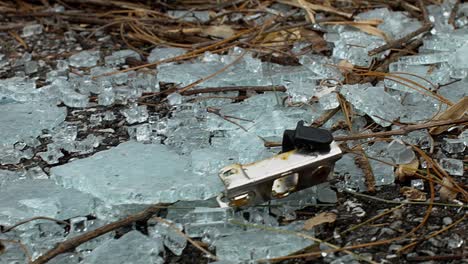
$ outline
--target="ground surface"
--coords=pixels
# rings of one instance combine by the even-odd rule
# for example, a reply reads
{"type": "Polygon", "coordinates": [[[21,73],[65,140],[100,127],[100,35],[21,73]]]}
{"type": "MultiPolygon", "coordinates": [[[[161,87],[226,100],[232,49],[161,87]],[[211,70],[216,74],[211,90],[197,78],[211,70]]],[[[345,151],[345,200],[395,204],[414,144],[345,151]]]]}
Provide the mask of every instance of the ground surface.
{"type": "MultiPolygon", "coordinates": [[[[324,212],[330,212],[336,215],[336,220],[316,226],[314,230],[316,238],[346,248],[363,257],[371,257],[376,263],[402,263],[415,262],[440,263],[465,263],[467,255],[466,244],[466,191],[466,170],[464,176],[442,175],[453,178],[459,185],[458,196],[449,200],[441,198],[439,183],[432,186],[427,179],[419,190],[427,196],[418,202],[408,201],[402,193],[402,187],[411,187],[411,180],[397,180],[392,184],[376,187],[375,191],[359,193],[344,190],[342,183],[346,180],[344,175],[337,175],[331,182],[331,189],[337,192],[337,200],[335,204],[316,205],[295,209],[296,219],[289,220],[282,216],[276,218],[281,226],[299,220],[306,220],[324,212]],[[377,216],[375,220],[358,227],[354,227],[377,216]],[[458,204],[459,206],[446,206],[442,204],[458,204]],[[392,210],[390,214],[381,215],[388,210],[392,210]]],[[[78,4],[85,1],[64,1],[66,11],[93,10],[93,15],[89,17],[65,14],[47,15],[48,10],[38,3],[29,4],[21,2],[16,5],[8,3],[0,7],[0,52],[10,63],[0,69],[0,78],[5,79],[17,76],[24,70],[24,65],[13,65],[27,52],[31,54],[34,61],[42,61],[37,72],[25,74],[35,81],[37,89],[47,85],[47,73],[57,67],[57,60],[64,60],[83,50],[101,50],[101,58],[123,49],[134,49],[142,55],[141,60],[128,59],[121,69],[144,64],[154,44],[145,34],[138,35],[127,26],[122,25],[123,31],[111,25],[104,30],[94,30],[122,17],[100,18],[95,14],[101,14],[108,8],[114,10],[125,10],[126,6],[110,1],[108,5],[96,0],[94,4],[78,4]],[[29,23],[42,23],[44,28],[42,33],[27,37],[19,36],[23,25],[29,23]],[[65,37],[69,31],[77,32],[73,40],[65,37]],[[91,31],[94,36],[88,38],[91,31]]],[[[77,124],[79,128],[76,140],[80,141],[91,135],[103,137],[98,146],[85,154],[65,151],[57,163],[49,164],[36,154],[32,158],[22,159],[20,163],[0,165],[1,170],[20,171],[39,166],[46,174],[50,174],[51,168],[68,163],[75,159],[82,159],[130,140],[133,136],[128,133],[128,125],[121,111],[128,106],[124,104],[114,104],[109,106],[95,105],[84,108],[67,107],[66,121],[77,124]],[[114,113],[115,119],[92,124],[91,116],[106,112],[114,113]]],[[[231,44],[251,48],[263,62],[270,61],[288,66],[299,65],[298,59],[288,51],[294,42],[283,36],[274,36],[284,47],[268,48],[249,41],[256,36],[250,36],[241,40],[226,41],[231,44]]],[[[353,263],[353,258],[348,259],[342,249],[335,253],[317,253],[331,248],[323,246],[312,246],[298,252],[291,252],[295,257],[273,259],[282,263],[353,263]]],[[[169,42],[178,43],[186,47],[211,41],[220,40],[209,34],[185,34],[172,30],[185,27],[172,21],[162,21],[149,31],[166,29],[170,32],[158,36],[169,42]]],[[[140,100],[141,105],[147,105],[148,113],[164,117],[172,117],[172,108],[165,97],[180,84],[175,83],[160,83],[160,91],[155,96],[140,100]]],[[[210,263],[200,251],[189,243],[180,257],[166,249],[165,263],[210,263]]],[[[245,1],[239,1],[239,7],[225,2],[222,7],[215,4],[201,4],[203,10],[211,8],[219,14],[239,9],[246,15],[256,15],[255,5],[245,1]]],[[[329,45],[323,43],[323,32],[310,30],[305,39],[313,44],[314,53],[328,56],[332,54],[329,45]]],[[[437,160],[444,137],[456,138],[465,129],[466,121],[454,129],[433,138],[436,151],[428,152],[428,160],[437,160]]],[[[389,7],[397,11],[410,10],[422,20],[423,14],[416,1],[407,1],[410,7],[396,4],[389,7]]],[[[350,84],[369,81],[375,84],[379,80],[374,77],[361,77],[355,71],[349,74],[345,81],[350,84]]],[[[154,10],[164,13],[177,5],[173,0],[155,4],[154,10]]],[[[391,127],[383,128],[366,115],[366,126],[373,128],[370,132],[391,131],[391,127]]],[[[33,153],[45,152],[51,138],[41,137],[39,144],[33,147],[33,153]]],[[[228,95],[233,102],[238,102],[254,93],[242,91],[234,95],[228,95]]],[[[294,17],[283,23],[277,22],[278,28],[305,22],[303,15],[300,21],[294,17]]],[[[336,121],[330,129],[335,131],[347,127],[345,116],[336,121]]],[[[466,169],[466,150],[455,154],[444,152],[448,157],[463,160],[466,169]]],[[[352,13],[371,9],[360,5],[340,9],[352,13]]],[[[253,28],[249,19],[231,26],[236,29],[253,28]]],[[[197,8],[197,4],[183,0],[178,8],[183,9],[197,8]]],[[[387,72],[388,62],[384,59],[376,62],[380,67],[373,70],[387,72]]],[[[70,72],[79,74],[88,73],[89,69],[70,67],[70,72]]],[[[137,222],[137,229],[147,234],[147,222],[137,222]]],[[[198,243],[216,254],[216,250],[197,238],[198,243]]],[[[97,94],[90,94],[90,103],[97,102],[97,94]]],[[[127,17],[144,20],[135,12],[127,17]]],[[[157,140],[164,142],[166,136],[160,136],[157,140]]],[[[375,8],[385,5],[376,1],[375,8]]],[[[328,19],[334,19],[335,15],[326,14],[328,19]]],[[[217,35],[229,34],[225,32],[210,33],[217,35]]],[[[273,29],[258,27],[256,31],[273,29]]],[[[2,250],[0,246],[0,260],[2,264],[2,250]]],[[[418,52],[413,46],[411,53],[418,52]]],[[[392,54],[399,53],[397,47],[392,54]]],[[[346,107],[346,101],[339,106],[346,107]]],[[[166,209],[160,215],[165,216],[166,209]]],[[[395,125],[403,125],[395,121],[395,125]]]]}

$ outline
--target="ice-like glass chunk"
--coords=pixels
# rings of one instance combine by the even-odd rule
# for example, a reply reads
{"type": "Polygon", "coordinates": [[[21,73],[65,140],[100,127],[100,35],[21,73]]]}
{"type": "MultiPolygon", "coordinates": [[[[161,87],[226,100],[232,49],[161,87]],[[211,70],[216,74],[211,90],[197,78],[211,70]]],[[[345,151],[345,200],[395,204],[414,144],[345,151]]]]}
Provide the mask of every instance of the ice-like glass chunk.
{"type": "Polygon", "coordinates": [[[412,131],[405,135],[400,136],[396,136],[393,138],[397,138],[408,144],[410,144],[418,146],[422,149],[427,149],[431,147],[433,141],[430,135],[427,130],[415,130],[417,131],[412,131]]]}
{"type": "MultiPolygon", "coordinates": [[[[236,233],[225,237],[221,237],[215,241],[216,253],[220,260],[227,260],[239,262],[245,262],[254,260],[285,256],[313,244],[313,241],[303,238],[293,234],[276,232],[270,230],[252,229],[252,230],[236,233]]],[[[277,229],[289,230],[295,225],[291,224],[291,226],[279,227],[277,229]]],[[[299,231],[299,228],[292,230],[290,231],[299,231]]]]}
{"type": "Polygon", "coordinates": [[[367,189],[365,182],[364,174],[362,170],[356,165],[355,159],[355,155],[351,154],[345,154],[342,158],[335,163],[334,173],[339,176],[344,177],[345,180],[343,188],[359,191],[366,191],[367,189]]]}
{"type": "Polygon", "coordinates": [[[453,32],[436,35],[429,36],[424,39],[423,45],[420,49],[420,51],[428,52],[441,51],[443,52],[454,51],[461,47],[465,42],[467,38],[466,36],[468,29],[466,28],[461,28],[453,31],[453,32]]]}
{"type": "Polygon", "coordinates": [[[73,152],[77,152],[81,154],[88,154],[93,152],[95,148],[99,146],[102,139],[102,137],[97,137],[93,134],[89,134],[86,138],[80,141],[76,141],[74,145],[74,149],[72,150],[67,150],[73,152]]]}
{"type": "Polygon", "coordinates": [[[383,31],[390,37],[393,39],[397,39],[402,37],[418,29],[422,24],[417,20],[408,16],[405,12],[394,12],[390,11],[386,8],[380,8],[376,9],[373,9],[367,12],[361,13],[356,16],[357,20],[379,19],[384,21],[376,27],[383,31]]]}
{"type": "Polygon", "coordinates": [[[172,93],[168,95],[167,98],[169,105],[173,106],[176,105],[180,105],[182,102],[183,98],[181,94],[179,93],[172,93]]]}
{"type": "Polygon", "coordinates": [[[397,140],[393,140],[387,147],[388,154],[393,160],[396,164],[407,164],[413,161],[416,157],[414,152],[410,146],[407,146],[397,140]]]}
{"type": "Polygon", "coordinates": [[[454,30],[453,25],[448,23],[448,19],[451,11],[453,7],[454,2],[449,0],[449,1],[445,0],[442,5],[430,5],[425,8],[427,8],[429,21],[434,25],[431,31],[432,34],[440,34],[449,33],[454,30]]]}
{"type": "Polygon", "coordinates": [[[18,148],[16,143],[14,146],[8,145],[0,145],[0,164],[18,164],[24,157],[24,159],[28,159],[33,158],[34,154],[30,148],[18,148]]]}
{"type": "Polygon", "coordinates": [[[336,93],[329,93],[324,95],[319,98],[319,102],[322,109],[327,110],[335,109],[335,108],[339,107],[339,102],[336,93]]]}
{"type": "Polygon", "coordinates": [[[210,17],[210,12],[206,11],[195,11],[189,10],[191,11],[183,10],[169,10],[168,13],[171,16],[178,19],[189,22],[202,23],[209,21],[210,17]]]}
{"type": "Polygon", "coordinates": [[[62,93],[62,99],[64,104],[70,107],[77,108],[83,108],[88,106],[89,100],[88,95],[86,95],[71,91],[64,93],[62,93]]]}
{"type": "Polygon", "coordinates": [[[161,253],[159,245],[161,243],[159,240],[148,237],[135,230],[127,233],[118,239],[107,240],[91,252],[83,261],[84,263],[93,264],[126,264],[130,263],[137,264],[146,264],[150,263],[161,264],[165,261],[158,255],[161,253]]]}
{"type": "Polygon", "coordinates": [[[31,254],[32,259],[36,259],[36,258],[52,248],[56,244],[63,241],[65,238],[64,232],[64,228],[56,223],[48,221],[50,222],[41,222],[37,223],[24,231],[19,236],[21,240],[26,246],[31,254]]]}
{"type": "Polygon", "coordinates": [[[239,154],[235,151],[228,149],[224,148],[210,147],[211,148],[197,149],[192,151],[190,155],[191,155],[191,164],[193,172],[202,175],[213,174],[217,174],[219,170],[228,165],[235,163],[237,163],[239,154]]]}
{"type": "Polygon", "coordinates": [[[74,189],[66,189],[56,184],[50,180],[22,180],[0,185],[0,224],[5,225],[11,225],[19,221],[36,216],[46,216],[59,219],[67,219],[72,217],[88,215],[93,213],[96,201],[91,195],[80,192],[74,189]]]}
{"type": "Polygon", "coordinates": [[[43,31],[43,26],[40,24],[31,24],[23,27],[22,32],[22,37],[29,37],[35,35],[41,34],[43,31]]]}
{"type": "MultiPolygon", "coordinates": [[[[374,177],[375,181],[375,185],[378,186],[393,184],[395,180],[394,171],[394,170],[393,166],[387,164],[380,161],[374,160],[369,160],[369,163],[371,167],[374,177]]],[[[387,158],[381,158],[379,159],[385,162],[391,162],[391,160],[387,158]]]]}
{"type": "Polygon", "coordinates": [[[390,75],[386,78],[384,82],[387,87],[405,92],[414,93],[421,93],[419,92],[428,93],[419,86],[432,90],[436,88],[427,82],[428,81],[435,85],[440,84],[444,84],[450,81],[450,74],[451,68],[446,64],[437,65],[433,67],[432,66],[416,65],[410,65],[400,62],[397,62],[390,64],[389,69],[390,75]],[[420,86],[413,84],[415,83],[420,85],[420,86]]]}
{"type": "Polygon", "coordinates": [[[343,80],[344,77],[338,68],[334,66],[335,62],[328,58],[324,56],[316,55],[304,55],[300,57],[300,63],[309,69],[316,74],[320,76],[324,79],[343,80]]]}
{"type": "Polygon", "coordinates": [[[462,160],[453,159],[449,158],[444,158],[440,160],[440,164],[443,169],[447,171],[450,175],[463,176],[464,169],[463,162],[462,160]]]}
{"type": "Polygon", "coordinates": [[[462,99],[463,97],[468,96],[468,77],[466,77],[462,80],[457,82],[455,82],[449,85],[443,86],[438,90],[438,94],[439,94],[444,97],[455,103],[462,99]]]}
{"type": "Polygon", "coordinates": [[[369,51],[385,44],[385,42],[382,38],[375,36],[370,35],[360,31],[344,31],[339,33],[339,39],[334,41],[335,47],[333,50],[333,57],[340,59],[346,59],[354,65],[363,66],[369,66],[373,58],[378,58],[383,55],[379,55],[369,56],[368,53],[369,51]]]}
{"type": "Polygon", "coordinates": [[[64,156],[64,155],[61,151],[59,146],[55,144],[49,144],[47,147],[47,151],[38,153],[37,155],[41,157],[43,161],[44,161],[48,164],[56,164],[58,163],[60,158],[64,156]]]}
{"type": "Polygon", "coordinates": [[[53,131],[52,140],[57,143],[67,142],[71,142],[75,140],[77,136],[78,132],[78,127],[75,125],[64,122],[61,126],[56,127],[53,131]]]}
{"type": "Polygon", "coordinates": [[[1,137],[0,138],[0,145],[11,145],[28,137],[36,137],[41,134],[43,129],[51,129],[65,120],[66,112],[66,108],[60,108],[50,104],[41,102],[17,103],[13,102],[4,104],[0,103],[0,130],[1,137]]]}
{"type": "Polygon", "coordinates": [[[341,92],[350,103],[359,110],[364,112],[372,118],[376,123],[385,127],[391,125],[390,122],[397,119],[402,111],[402,106],[398,100],[386,92],[383,87],[378,86],[374,87],[366,85],[344,85],[341,92]]]}
{"type": "Polygon", "coordinates": [[[316,196],[319,201],[319,202],[326,203],[336,203],[337,201],[337,195],[335,191],[330,188],[330,183],[326,182],[327,183],[318,184],[320,185],[315,186],[316,192],[316,196]]]}
{"type": "Polygon", "coordinates": [[[453,154],[454,153],[461,153],[465,151],[466,147],[465,143],[463,139],[452,139],[446,138],[443,143],[442,145],[442,149],[449,153],[453,154]]]}
{"type": "Polygon", "coordinates": [[[216,175],[200,175],[194,174],[183,168],[188,168],[188,159],[169,150],[167,146],[158,144],[144,144],[130,141],[108,150],[99,152],[90,157],[70,162],[66,164],[52,168],[51,173],[57,181],[66,187],[71,187],[94,195],[100,198],[110,205],[129,204],[151,204],[161,202],[174,202],[178,200],[200,200],[216,196],[223,189],[222,185],[216,175]],[[94,177],[88,177],[91,173],[94,177]]]}
{"type": "Polygon", "coordinates": [[[465,146],[468,146],[468,130],[464,130],[459,136],[458,138],[464,142],[465,146]]]}
{"type": "Polygon", "coordinates": [[[449,62],[454,68],[459,69],[464,69],[468,68],[468,43],[465,43],[463,46],[456,50],[456,52],[451,55],[449,59],[449,62]]]}
{"type": "Polygon", "coordinates": [[[96,66],[98,61],[100,58],[100,52],[98,51],[82,51],[80,52],[75,54],[69,57],[69,62],[70,66],[77,67],[91,67],[96,66]]]}
{"type": "Polygon", "coordinates": [[[108,106],[113,104],[115,100],[115,96],[114,92],[110,91],[108,92],[103,92],[98,95],[98,103],[99,105],[108,106]]]}
{"type": "Polygon", "coordinates": [[[167,59],[182,55],[186,53],[186,50],[181,48],[168,47],[166,48],[155,48],[151,50],[150,54],[147,59],[148,63],[152,63],[167,59]]]}
{"type": "Polygon", "coordinates": [[[126,58],[134,58],[138,60],[142,59],[141,58],[139,54],[135,51],[133,50],[128,49],[124,50],[114,51],[111,55],[105,57],[104,60],[106,65],[113,66],[120,65],[125,63],[126,58]]]}
{"type": "Polygon", "coordinates": [[[70,219],[70,229],[69,233],[72,234],[81,233],[87,231],[88,227],[88,221],[87,217],[81,216],[79,217],[75,217],[70,219]]]}
{"type": "Polygon", "coordinates": [[[38,167],[34,167],[29,169],[28,169],[26,174],[28,178],[35,180],[48,179],[49,179],[49,176],[41,169],[43,168],[38,167]]]}
{"type": "Polygon", "coordinates": [[[125,116],[127,123],[131,124],[145,122],[148,118],[149,114],[148,114],[146,106],[139,106],[135,104],[131,104],[129,108],[122,110],[121,113],[125,116]]]}
{"type": "Polygon", "coordinates": [[[399,62],[410,65],[425,65],[438,63],[445,62],[449,61],[450,56],[450,52],[440,52],[438,53],[424,54],[408,56],[401,57],[399,58],[399,62]]]}
{"type": "Polygon", "coordinates": [[[134,138],[138,141],[142,142],[146,142],[150,141],[152,134],[152,126],[149,124],[145,123],[145,124],[138,125],[134,127],[135,131],[134,132],[134,138]]]}
{"type": "Polygon", "coordinates": [[[158,80],[156,78],[156,73],[152,71],[146,70],[147,71],[137,72],[135,77],[131,78],[129,82],[131,87],[135,89],[137,89],[148,92],[158,92],[160,89],[158,80]]]}
{"type": "Polygon", "coordinates": [[[447,106],[436,99],[432,97],[418,93],[409,93],[402,97],[402,102],[403,108],[401,114],[400,121],[409,123],[416,122],[422,122],[432,120],[432,118],[440,112],[445,110],[447,106]]]}
{"type": "Polygon", "coordinates": [[[170,223],[157,223],[156,225],[148,227],[149,236],[159,240],[163,240],[164,246],[168,248],[173,254],[180,256],[187,244],[187,239],[175,230],[182,231],[183,229],[182,225],[177,223],[172,223],[168,221],[170,223]]]}
{"type": "Polygon", "coordinates": [[[39,66],[37,61],[30,61],[25,63],[25,73],[28,74],[36,73],[38,70],[38,68],[39,66]]]}
{"type": "MultiPolygon", "coordinates": [[[[184,220],[185,224],[184,227],[186,234],[192,237],[202,237],[207,228],[216,229],[219,235],[226,235],[231,234],[242,229],[238,226],[233,225],[228,221],[233,218],[233,213],[231,208],[216,208],[198,207],[184,216],[184,220]]],[[[210,230],[212,232],[214,231],[210,230]]]]}

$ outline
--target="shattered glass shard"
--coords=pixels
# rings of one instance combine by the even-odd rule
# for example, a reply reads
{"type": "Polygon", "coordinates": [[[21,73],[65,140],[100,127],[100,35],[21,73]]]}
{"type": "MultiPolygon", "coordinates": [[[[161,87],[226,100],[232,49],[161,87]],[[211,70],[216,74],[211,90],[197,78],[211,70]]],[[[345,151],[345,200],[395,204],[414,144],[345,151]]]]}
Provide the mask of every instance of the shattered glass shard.
{"type": "Polygon", "coordinates": [[[146,236],[135,230],[127,233],[118,239],[112,239],[105,241],[89,254],[83,261],[84,263],[93,264],[125,264],[129,263],[138,264],[146,264],[150,263],[161,264],[165,261],[158,255],[161,253],[159,245],[161,241],[146,236]]]}
{"type": "Polygon", "coordinates": [[[22,33],[22,37],[29,37],[35,35],[41,34],[43,32],[43,28],[42,24],[31,24],[23,27],[22,33]]]}
{"type": "MultiPolygon", "coordinates": [[[[284,256],[311,245],[315,242],[302,238],[293,234],[262,230],[260,229],[252,229],[252,230],[240,232],[227,236],[218,238],[214,243],[217,255],[221,260],[248,262],[249,261],[284,256]]],[[[288,230],[299,225],[291,224],[290,226],[280,227],[277,229],[288,230]]]]}
{"type": "Polygon", "coordinates": [[[440,160],[440,164],[443,169],[447,171],[450,175],[461,176],[463,176],[464,171],[464,167],[463,162],[462,160],[448,158],[444,158],[440,160]]]}
{"type": "Polygon", "coordinates": [[[0,223],[3,225],[11,225],[19,221],[36,216],[46,216],[58,219],[66,219],[77,216],[89,215],[93,212],[96,202],[92,196],[73,189],[66,189],[56,184],[50,180],[20,180],[0,186],[0,223]]]}
{"type": "Polygon", "coordinates": [[[51,173],[59,183],[68,188],[72,187],[100,198],[110,205],[129,204],[150,204],[160,202],[174,202],[178,200],[199,200],[214,197],[223,189],[216,175],[196,175],[187,170],[189,161],[185,156],[180,156],[169,150],[167,146],[158,144],[144,144],[130,141],[108,150],[99,152],[90,157],[73,161],[63,165],[52,168],[51,173]],[[90,173],[97,177],[89,177],[90,173]]]}
{"type": "Polygon", "coordinates": [[[187,244],[187,239],[179,233],[175,229],[182,231],[183,229],[182,225],[177,223],[157,223],[157,224],[148,228],[149,236],[155,239],[163,240],[164,246],[168,248],[171,252],[178,256],[180,256],[187,244]]]}
{"type": "Polygon", "coordinates": [[[465,151],[466,147],[465,143],[463,139],[452,139],[446,138],[445,140],[444,138],[444,143],[442,145],[442,149],[449,153],[453,154],[456,153],[461,153],[465,151]]]}
{"type": "Polygon", "coordinates": [[[195,209],[187,214],[183,218],[185,223],[184,227],[186,234],[192,237],[202,237],[205,232],[208,228],[215,229],[217,230],[218,235],[228,235],[241,230],[241,228],[237,226],[230,224],[229,221],[233,216],[232,208],[218,208],[196,207],[195,209]]]}
{"type": "Polygon", "coordinates": [[[131,104],[129,108],[120,111],[125,117],[127,122],[130,124],[145,122],[148,118],[149,114],[148,114],[146,106],[140,106],[135,104],[131,104]]]}
{"type": "Polygon", "coordinates": [[[100,58],[100,52],[98,51],[82,51],[80,52],[75,54],[69,57],[69,65],[73,67],[91,67],[96,66],[98,61],[100,58]]]}
{"type": "Polygon", "coordinates": [[[345,154],[342,158],[335,163],[334,172],[337,175],[343,177],[345,181],[344,188],[352,190],[361,191],[366,191],[367,189],[365,182],[364,174],[362,170],[356,165],[355,159],[355,155],[351,154],[345,154]]]}
{"type": "Polygon", "coordinates": [[[375,87],[367,85],[344,85],[341,92],[350,103],[359,110],[364,112],[372,118],[376,123],[385,127],[390,126],[392,121],[397,119],[402,111],[402,106],[398,100],[385,91],[384,87],[377,86],[375,87]]]}
{"type": "Polygon", "coordinates": [[[11,145],[28,137],[36,137],[41,134],[43,129],[51,129],[65,120],[66,112],[65,108],[60,108],[50,104],[41,102],[30,102],[26,104],[20,103],[8,103],[4,104],[0,103],[0,124],[2,124],[0,127],[0,145],[11,145]]]}
{"type": "Polygon", "coordinates": [[[37,155],[41,157],[43,161],[44,161],[48,164],[55,164],[59,163],[59,159],[65,155],[61,152],[60,147],[54,144],[50,144],[48,145],[47,146],[47,151],[38,153],[37,155]]]}
{"type": "Polygon", "coordinates": [[[71,91],[70,92],[62,93],[62,99],[64,104],[70,107],[77,108],[82,108],[87,107],[89,102],[89,96],[71,91]]]}
{"type": "Polygon", "coordinates": [[[393,140],[387,147],[388,154],[393,160],[396,164],[407,164],[413,161],[416,157],[415,153],[414,152],[410,146],[407,146],[397,140],[393,140]]]}
{"type": "Polygon", "coordinates": [[[124,50],[121,50],[113,52],[110,56],[106,56],[104,59],[106,65],[110,66],[114,66],[122,64],[124,64],[126,60],[126,58],[134,58],[138,60],[142,59],[141,58],[139,54],[135,51],[133,50],[128,49],[124,50]]]}
{"type": "Polygon", "coordinates": [[[150,54],[147,59],[148,63],[152,63],[171,58],[182,55],[186,53],[186,49],[170,47],[168,48],[155,48],[151,50],[150,54]]]}

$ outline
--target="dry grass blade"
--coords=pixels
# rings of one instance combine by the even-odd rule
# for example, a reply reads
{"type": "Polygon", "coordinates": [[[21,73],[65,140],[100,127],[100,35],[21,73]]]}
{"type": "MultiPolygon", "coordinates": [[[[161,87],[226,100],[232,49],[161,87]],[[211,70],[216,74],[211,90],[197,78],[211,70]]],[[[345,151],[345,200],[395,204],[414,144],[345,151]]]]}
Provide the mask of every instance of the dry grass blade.
{"type": "Polygon", "coordinates": [[[307,13],[307,17],[311,23],[315,23],[315,14],[314,10],[307,6],[305,1],[303,0],[297,0],[298,5],[307,13]]]}
{"type": "MultiPolygon", "coordinates": [[[[448,185],[444,185],[448,188],[450,187],[450,188],[454,186],[457,190],[457,191],[463,195],[465,201],[468,201],[468,192],[442,169],[439,164],[423,151],[419,148],[415,146],[412,146],[414,150],[418,152],[418,154],[425,159],[428,164],[428,168],[432,168],[436,175],[442,180],[447,179],[451,184],[450,186],[448,185]]],[[[432,175],[428,173],[427,175],[432,175]]]]}
{"type": "Polygon", "coordinates": [[[316,226],[326,223],[331,223],[335,221],[337,217],[338,216],[334,213],[330,212],[323,212],[305,221],[303,229],[306,230],[310,230],[316,226]]]}
{"type": "Polygon", "coordinates": [[[383,31],[377,28],[370,25],[366,25],[356,24],[352,26],[368,34],[376,36],[381,38],[387,41],[391,40],[390,39],[387,34],[383,31]]]}
{"type": "MultiPolygon", "coordinates": [[[[304,6],[308,7],[306,8],[308,9],[316,11],[321,11],[338,15],[348,18],[352,18],[352,14],[350,13],[340,11],[332,7],[326,6],[325,5],[313,4],[306,1],[302,1],[304,6]]],[[[303,7],[299,2],[298,0],[276,0],[276,2],[277,2],[296,7],[303,8],[303,7]]]]}
{"type": "Polygon", "coordinates": [[[52,221],[57,223],[62,224],[69,226],[70,225],[68,222],[53,218],[49,217],[42,216],[38,216],[38,217],[29,218],[19,222],[11,226],[7,227],[2,230],[2,233],[5,233],[10,231],[19,226],[32,221],[39,220],[47,220],[52,221]]]}
{"type": "Polygon", "coordinates": [[[28,45],[27,44],[17,33],[13,31],[9,31],[9,34],[22,46],[24,47],[22,48],[28,49],[28,45]]]}
{"type": "Polygon", "coordinates": [[[367,19],[369,20],[350,21],[328,21],[322,22],[319,24],[326,25],[349,25],[351,26],[362,25],[377,26],[383,22],[383,20],[379,19],[367,19]]]}
{"type": "MultiPolygon", "coordinates": [[[[462,118],[467,115],[468,111],[468,96],[465,96],[459,101],[455,104],[448,108],[447,110],[440,114],[435,117],[435,120],[452,120],[462,118]]],[[[438,135],[442,133],[447,130],[450,126],[440,126],[442,127],[438,127],[430,129],[430,134],[434,135],[438,135]]]]}

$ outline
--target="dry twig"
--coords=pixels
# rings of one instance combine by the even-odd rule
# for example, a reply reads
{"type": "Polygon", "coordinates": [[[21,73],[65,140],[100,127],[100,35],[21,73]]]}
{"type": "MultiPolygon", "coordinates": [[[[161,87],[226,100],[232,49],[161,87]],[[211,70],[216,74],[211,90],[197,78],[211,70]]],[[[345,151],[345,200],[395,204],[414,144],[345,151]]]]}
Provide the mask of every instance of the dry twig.
{"type": "Polygon", "coordinates": [[[149,218],[158,213],[160,209],[166,207],[166,205],[157,204],[148,207],[148,208],[141,212],[131,215],[124,219],[117,221],[111,223],[98,228],[67,240],[63,242],[59,243],[53,248],[30,263],[33,264],[44,264],[55,257],[59,255],[74,249],[80,245],[88,241],[98,237],[122,227],[126,226],[135,222],[148,220],[149,218]]]}

